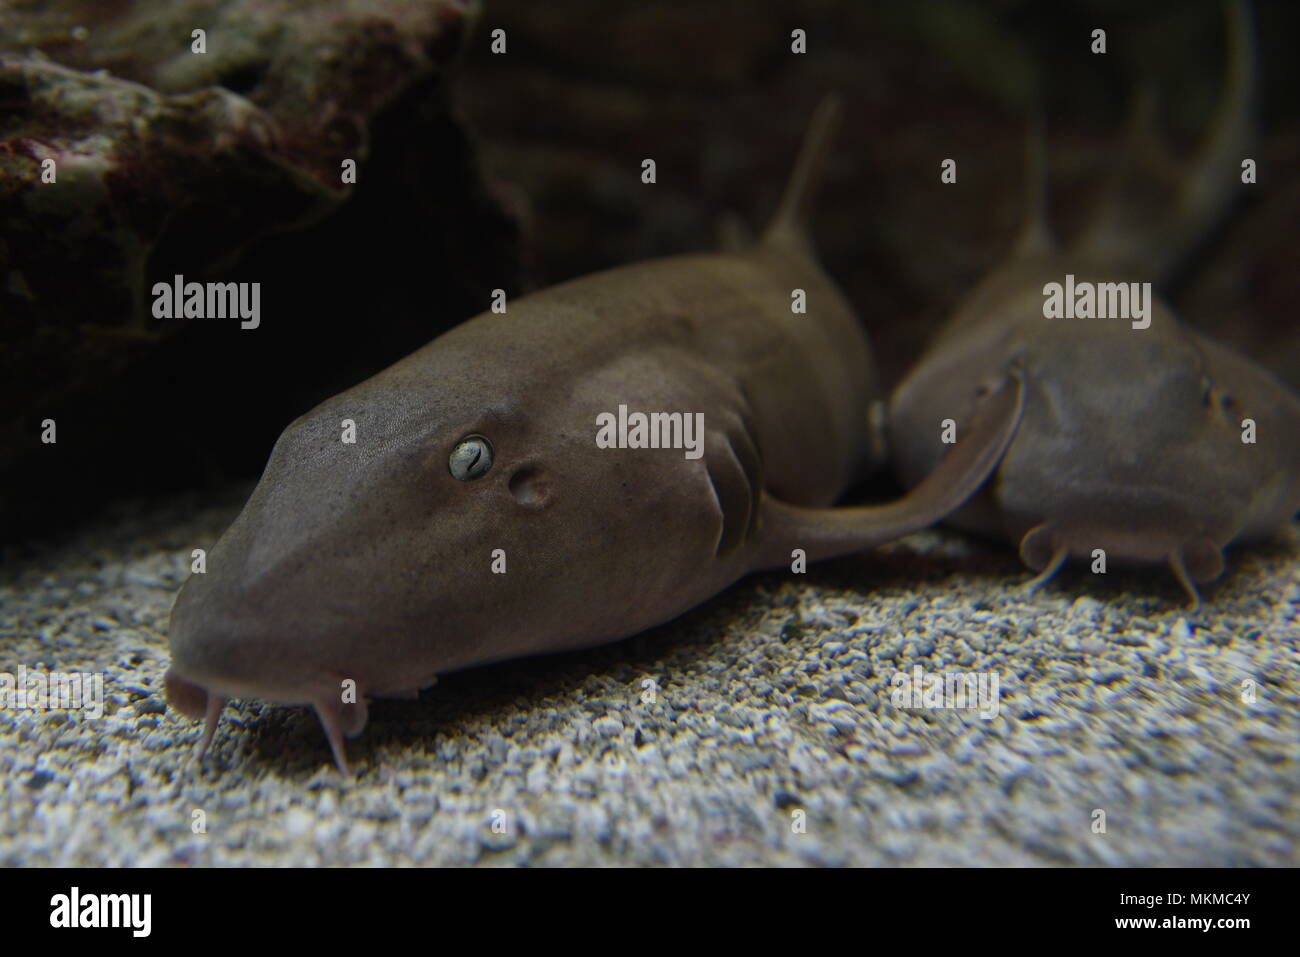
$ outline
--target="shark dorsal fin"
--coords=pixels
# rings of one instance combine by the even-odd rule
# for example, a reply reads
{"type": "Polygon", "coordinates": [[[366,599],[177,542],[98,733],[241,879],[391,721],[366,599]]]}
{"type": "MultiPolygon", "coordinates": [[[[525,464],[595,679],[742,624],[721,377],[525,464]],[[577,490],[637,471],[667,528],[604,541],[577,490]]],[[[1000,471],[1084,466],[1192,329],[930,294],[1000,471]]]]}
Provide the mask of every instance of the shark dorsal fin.
{"type": "Polygon", "coordinates": [[[815,110],[810,122],[799,154],[778,210],[762,234],[762,243],[790,244],[803,249],[811,249],[808,229],[811,213],[823,176],[831,146],[839,126],[842,109],[841,97],[832,93],[824,97],[815,110]]]}

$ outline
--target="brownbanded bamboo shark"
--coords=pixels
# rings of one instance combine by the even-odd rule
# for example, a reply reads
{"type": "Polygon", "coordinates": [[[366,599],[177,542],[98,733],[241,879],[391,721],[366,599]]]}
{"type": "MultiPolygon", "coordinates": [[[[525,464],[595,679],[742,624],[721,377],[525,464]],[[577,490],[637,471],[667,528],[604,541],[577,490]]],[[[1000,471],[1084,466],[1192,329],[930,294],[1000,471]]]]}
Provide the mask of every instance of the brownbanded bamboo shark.
{"type": "Polygon", "coordinates": [[[1029,584],[1035,587],[1052,576],[1070,556],[1134,563],[1167,562],[1197,608],[1197,583],[1215,579],[1224,571],[1223,547],[1268,536],[1300,510],[1300,400],[1266,370],[1180,323],[1158,298],[1141,321],[1047,318],[1047,304],[1066,283],[1141,282],[1161,285],[1222,216],[1235,196],[1251,137],[1255,79],[1253,26],[1244,3],[1228,5],[1228,73],[1221,107],[1195,159],[1170,174],[1168,154],[1156,157],[1149,116],[1139,111],[1121,183],[1072,245],[1058,248],[1044,222],[1045,162],[1041,137],[1030,137],[1031,210],[1011,256],[968,295],[941,329],[927,353],[892,394],[888,415],[888,448],[902,482],[913,486],[932,470],[943,455],[942,420],[958,421],[985,384],[1016,376],[1024,382],[1024,411],[1016,433],[988,486],[948,520],[961,528],[1018,543],[1022,561],[1038,574],[1029,584]],[[1168,176],[1163,192],[1142,179],[1151,173],[1168,176]]]}
{"type": "Polygon", "coordinates": [[[839,112],[833,99],[817,110],[778,212],[759,240],[746,250],[679,256],[604,271],[519,298],[505,312],[476,316],[364,382],[324,402],[286,427],[248,503],[208,556],[207,573],[190,576],[172,609],[166,693],[174,708],[206,722],[197,750],[203,755],[229,696],[315,706],[340,771],[349,772],[342,738],[359,734],[367,718],[366,697],[409,697],[445,672],[509,658],[581,648],[621,639],[677,617],[750,572],[790,565],[797,549],[810,562],[865,549],[933,524],[981,487],[1012,435],[1020,413],[1020,384],[1011,378],[988,389],[961,440],[906,497],[880,506],[832,507],[847,488],[879,464],[882,394],[864,328],[815,259],[805,224],[839,112]],[[703,455],[596,441],[598,425],[622,407],[703,415],[703,455]],[[344,418],[355,424],[355,444],[339,441],[344,418]],[[791,304],[801,292],[807,309],[797,314],[791,304]]]}

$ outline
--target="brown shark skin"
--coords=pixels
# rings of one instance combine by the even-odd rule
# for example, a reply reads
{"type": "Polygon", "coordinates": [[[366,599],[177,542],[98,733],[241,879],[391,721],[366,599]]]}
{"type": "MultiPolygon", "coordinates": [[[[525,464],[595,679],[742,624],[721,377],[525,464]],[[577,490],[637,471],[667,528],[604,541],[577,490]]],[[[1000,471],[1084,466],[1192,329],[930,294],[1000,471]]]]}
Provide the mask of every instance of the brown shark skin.
{"type": "MultiPolygon", "coordinates": [[[[975,311],[962,309],[923,362],[907,378],[891,399],[889,443],[900,478],[908,485],[920,480],[941,456],[940,421],[958,419],[982,383],[1017,368],[1025,384],[1025,410],[1018,432],[988,487],[948,521],[959,527],[1019,544],[1031,530],[1047,523],[1073,555],[1087,557],[1098,547],[1111,558],[1164,563],[1173,551],[1207,541],[1216,551],[1232,542],[1262,539],[1289,520],[1300,505],[1300,402],[1277,380],[1245,358],[1179,324],[1167,307],[1155,303],[1150,328],[1136,331],[1124,320],[1044,319],[1042,286],[1071,272],[1081,278],[1092,274],[1077,262],[1058,259],[1018,265],[1016,274],[997,277],[1007,291],[995,299],[980,295],[975,311]],[[1256,421],[1256,444],[1242,443],[1242,422],[1246,417],[1256,421]]],[[[1032,562],[1035,571],[1047,567],[1042,555],[1032,562]]]]}
{"type": "Polygon", "coordinates": [[[906,485],[918,482],[942,456],[941,420],[960,421],[980,385],[1016,370],[1024,382],[1024,414],[1017,434],[989,485],[949,521],[958,527],[1019,544],[1022,559],[1045,580],[1070,556],[1090,559],[1095,548],[1121,563],[1168,562],[1197,606],[1195,583],[1212,580],[1223,571],[1222,549],[1231,543],[1262,539],[1289,521],[1300,507],[1300,400],[1268,372],[1225,347],[1179,324],[1169,306],[1154,298],[1149,329],[1135,329],[1124,319],[1044,318],[1045,284],[1065,280],[1160,283],[1229,206],[1248,150],[1253,91],[1253,35],[1245,3],[1227,7],[1233,52],[1225,104],[1201,154],[1183,175],[1180,195],[1164,216],[1125,219],[1122,199],[1066,250],[1047,238],[1039,197],[1014,254],[967,297],[890,399],[888,445],[895,470],[906,485]],[[1244,419],[1255,421],[1255,444],[1243,443],[1244,419]]]}
{"type": "Polygon", "coordinates": [[[935,523],[978,489],[1005,448],[1019,413],[1019,384],[1011,378],[990,394],[971,433],[912,494],[885,506],[830,508],[849,485],[881,463],[868,423],[870,405],[883,399],[863,325],[813,258],[802,225],[836,110],[820,109],[781,212],[759,242],[746,252],[680,256],[601,272],[509,302],[506,313],[478,315],[372,378],[318,406],[285,429],[248,504],[208,556],[207,573],[190,577],[172,610],[168,697],[180,711],[209,718],[199,750],[210,740],[226,696],[315,705],[342,771],[347,768],[340,735],[358,733],[365,722],[365,696],[401,695],[431,684],[438,674],[503,659],[582,648],[626,637],[678,616],[754,570],[790,565],[796,548],[813,561],[863,549],[935,523]],[[704,455],[689,460],[682,449],[598,449],[595,418],[624,404],[630,410],[704,413],[704,455]],[[495,459],[483,477],[461,482],[448,471],[452,448],[474,433],[491,441],[495,459]],[[343,419],[356,422],[356,444],[340,442],[343,419]],[[794,289],[807,293],[807,314],[791,312],[794,289]],[[505,550],[506,574],[491,570],[496,549],[505,550]],[[359,689],[354,703],[341,698],[343,681],[359,689]]]}

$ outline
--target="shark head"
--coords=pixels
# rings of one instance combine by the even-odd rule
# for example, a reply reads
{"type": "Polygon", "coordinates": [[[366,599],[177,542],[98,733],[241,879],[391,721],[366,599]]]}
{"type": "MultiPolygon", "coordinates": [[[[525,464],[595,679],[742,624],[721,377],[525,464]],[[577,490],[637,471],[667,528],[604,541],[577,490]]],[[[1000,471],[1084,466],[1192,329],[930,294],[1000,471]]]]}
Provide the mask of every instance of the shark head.
{"type": "MultiPolygon", "coordinates": [[[[595,425],[614,394],[658,402],[635,385],[637,355],[616,358],[585,376],[534,360],[526,335],[501,336],[504,317],[488,314],[454,330],[366,382],[330,399],[286,427],[244,509],[207,556],[205,573],[190,576],[172,609],[167,696],[180,711],[209,718],[204,748],[226,698],[244,697],[315,706],[342,767],[341,736],[362,730],[366,696],[408,695],[446,672],[495,660],[587,646],[634,633],[673,617],[717,587],[705,572],[717,551],[722,517],[704,462],[676,449],[602,448],[595,425]],[[469,360],[491,354],[492,363],[469,360]]],[[[542,322],[519,303],[508,318],[517,327],[542,322]]],[[[652,391],[663,388],[659,379],[642,376],[652,391]]]]}

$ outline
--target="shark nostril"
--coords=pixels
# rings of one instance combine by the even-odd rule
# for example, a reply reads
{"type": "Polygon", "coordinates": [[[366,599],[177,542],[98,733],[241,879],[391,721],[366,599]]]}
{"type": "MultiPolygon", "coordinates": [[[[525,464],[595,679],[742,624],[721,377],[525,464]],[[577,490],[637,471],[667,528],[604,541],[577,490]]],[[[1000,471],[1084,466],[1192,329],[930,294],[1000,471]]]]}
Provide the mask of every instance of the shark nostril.
{"type": "Polygon", "coordinates": [[[526,465],[516,470],[509,480],[508,487],[511,494],[520,505],[530,508],[541,508],[551,503],[555,495],[554,484],[543,470],[534,465],[526,465]]]}
{"type": "Polygon", "coordinates": [[[169,668],[164,677],[164,687],[167,700],[172,707],[189,717],[197,719],[205,717],[208,705],[208,693],[204,688],[187,680],[179,675],[174,668],[169,668]]]}

